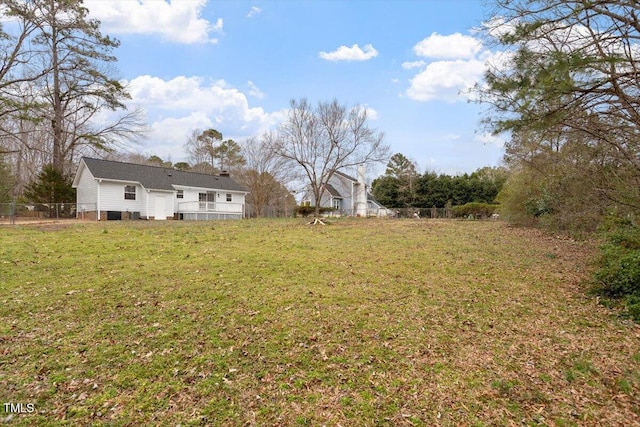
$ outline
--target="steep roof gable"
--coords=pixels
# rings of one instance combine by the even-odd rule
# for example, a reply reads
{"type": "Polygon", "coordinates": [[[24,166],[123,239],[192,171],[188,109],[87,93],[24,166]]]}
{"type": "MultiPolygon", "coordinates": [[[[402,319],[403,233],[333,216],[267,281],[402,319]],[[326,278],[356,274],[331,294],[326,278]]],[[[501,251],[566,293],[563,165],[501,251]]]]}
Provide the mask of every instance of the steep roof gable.
{"type": "Polygon", "coordinates": [[[335,171],[334,174],[341,177],[345,178],[356,183],[358,183],[358,179],[352,177],[340,171],[335,171]]]}
{"type": "Polygon", "coordinates": [[[183,171],[168,168],[105,160],[83,157],[82,160],[95,178],[112,180],[138,182],[148,189],[165,190],[174,190],[173,185],[197,187],[224,190],[247,192],[245,188],[228,176],[219,176],[183,171]]]}
{"type": "Polygon", "coordinates": [[[325,184],[325,188],[329,194],[331,196],[335,198],[342,198],[342,195],[330,184],[325,184]]]}

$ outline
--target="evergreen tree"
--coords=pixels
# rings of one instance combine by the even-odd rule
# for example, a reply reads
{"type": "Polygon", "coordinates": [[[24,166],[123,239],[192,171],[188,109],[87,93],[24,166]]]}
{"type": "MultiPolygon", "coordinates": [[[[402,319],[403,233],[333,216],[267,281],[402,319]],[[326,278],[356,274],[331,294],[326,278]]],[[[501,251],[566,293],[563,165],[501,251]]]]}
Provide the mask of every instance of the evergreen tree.
{"type": "Polygon", "coordinates": [[[222,142],[215,151],[215,156],[219,161],[220,167],[220,171],[224,171],[231,172],[232,168],[245,164],[245,160],[241,154],[242,150],[240,146],[236,142],[231,139],[229,139],[222,142]]]}
{"type": "Polygon", "coordinates": [[[478,86],[479,99],[490,106],[485,122],[493,133],[508,132],[511,138],[506,147],[506,162],[517,175],[508,181],[503,202],[517,217],[525,212],[546,221],[548,225],[559,228],[595,229],[608,211],[631,216],[640,213],[640,116],[639,112],[640,68],[637,46],[640,39],[639,8],[636,0],[496,0],[496,19],[488,21],[485,33],[490,42],[509,53],[501,56],[501,62],[487,69],[484,84],[478,86]],[[526,203],[528,207],[516,206],[512,203],[526,203]]]}
{"type": "Polygon", "coordinates": [[[75,203],[76,199],[76,191],[72,186],[72,181],[70,177],[64,175],[52,165],[46,165],[38,175],[37,180],[29,184],[26,188],[24,194],[24,198],[28,201],[38,203],[75,203]]]}
{"type": "Polygon", "coordinates": [[[375,199],[384,206],[388,208],[401,208],[405,207],[399,196],[400,190],[400,182],[396,177],[384,175],[373,180],[371,188],[372,193],[375,199]]]}
{"type": "Polygon", "coordinates": [[[392,156],[387,164],[385,175],[394,178],[397,185],[397,207],[411,207],[415,206],[416,200],[416,191],[418,176],[416,169],[416,164],[401,153],[397,153],[392,156]]]}

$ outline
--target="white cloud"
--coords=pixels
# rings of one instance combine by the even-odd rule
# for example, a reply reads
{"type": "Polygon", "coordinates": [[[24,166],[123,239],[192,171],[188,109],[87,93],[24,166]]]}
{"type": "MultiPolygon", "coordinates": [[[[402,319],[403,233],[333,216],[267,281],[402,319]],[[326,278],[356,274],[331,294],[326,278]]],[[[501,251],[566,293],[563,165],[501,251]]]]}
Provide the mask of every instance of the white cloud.
{"type": "Polygon", "coordinates": [[[378,112],[374,109],[370,107],[366,106],[364,106],[366,114],[367,114],[367,119],[373,121],[378,120],[379,114],[378,116],[378,112]]]}
{"type": "Polygon", "coordinates": [[[471,89],[478,84],[483,84],[483,75],[488,67],[503,67],[511,57],[512,53],[503,51],[493,52],[488,49],[484,48],[480,40],[474,37],[457,33],[450,35],[441,35],[434,33],[415,45],[413,49],[416,54],[426,59],[406,62],[401,65],[406,69],[421,68],[409,81],[409,86],[402,95],[418,101],[442,100],[448,102],[468,101],[475,96],[471,89]]]}
{"type": "Polygon", "coordinates": [[[490,19],[481,23],[480,27],[472,30],[472,33],[476,34],[480,34],[486,32],[492,39],[499,40],[502,36],[513,33],[516,29],[517,24],[517,20],[506,21],[504,17],[495,16],[490,19]]]}
{"type": "Polygon", "coordinates": [[[222,18],[218,18],[216,21],[216,24],[212,27],[213,31],[214,31],[221,34],[223,33],[223,20],[222,18]]]}
{"type": "Polygon", "coordinates": [[[262,11],[262,9],[258,7],[254,6],[252,6],[246,17],[251,18],[261,13],[262,11]]]}
{"type": "Polygon", "coordinates": [[[319,52],[319,57],[329,61],[363,61],[371,59],[378,55],[378,51],[370,44],[365,45],[362,50],[356,43],[350,47],[345,46],[341,46],[333,52],[319,52]]]}
{"type": "Polygon", "coordinates": [[[374,109],[365,104],[366,105],[358,105],[351,108],[351,111],[357,112],[359,114],[366,113],[367,119],[373,121],[377,120],[378,118],[378,112],[374,109]]]}
{"type": "Polygon", "coordinates": [[[248,94],[253,97],[260,99],[263,99],[265,95],[252,81],[248,81],[247,84],[249,88],[248,94]]]}
{"type": "Polygon", "coordinates": [[[169,41],[179,43],[216,43],[217,39],[209,37],[211,32],[222,33],[223,23],[222,19],[218,18],[215,25],[200,16],[207,0],[187,1],[158,1],[142,0],[138,1],[116,0],[107,1],[97,0],[85,0],[84,5],[89,9],[90,17],[101,20],[103,30],[108,33],[158,35],[169,41]]]}
{"type": "Polygon", "coordinates": [[[402,63],[402,68],[407,69],[419,68],[425,66],[426,64],[424,61],[420,60],[419,61],[415,61],[407,62],[402,63]]]}
{"type": "Polygon", "coordinates": [[[482,48],[482,43],[477,38],[456,33],[450,35],[444,36],[434,32],[428,37],[419,42],[413,48],[415,53],[419,56],[437,59],[469,59],[474,57],[482,48]]]}
{"type": "Polygon", "coordinates": [[[193,112],[185,116],[161,118],[150,125],[150,135],[146,145],[153,145],[152,151],[164,158],[168,154],[175,154],[181,151],[186,141],[188,134],[195,129],[202,129],[215,128],[216,124],[204,112],[193,112]]]}
{"type": "Polygon", "coordinates": [[[441,61],[431,62],[425,69],[414,76],[410,81],[410,85],[405,94],[412,99],[420,101],[443,100],[449,102],[454,102],[467,99],[465,96],[461,96],[461,92],[469,91],[477,82],[481,80],[485,68],[484,61],[474,59],[466,61],[462,60],[448,61],[441,61]]]}
{"type": "Polygon", "coordinates": [[[197,77],[178,76],[170,80],[164,80],[158,77],[143,75],[124,83],[132,97],[130,105],[142,107],[146,112],[151,130],[147,144],[150,150],[164,158],[170,153],[175,158],[185,158],[179,155],[189,133],[195,129],[213,127],[222,132],[225,137],[239,139],[266,131],[279,125],[286,116],[286,111],[266,112],[262,107],[251,107],[245,94],[222,80],[210,81],[197,77]]]}

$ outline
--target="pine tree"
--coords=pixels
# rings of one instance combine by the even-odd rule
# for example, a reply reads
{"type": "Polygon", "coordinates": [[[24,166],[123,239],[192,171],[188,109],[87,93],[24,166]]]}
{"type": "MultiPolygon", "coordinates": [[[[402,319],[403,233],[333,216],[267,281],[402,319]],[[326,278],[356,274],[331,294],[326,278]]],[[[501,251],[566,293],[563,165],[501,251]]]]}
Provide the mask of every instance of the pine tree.
{"type": "Polygon", "coordinates": [[[72,186],[72,181],[70,177],[64,175],[52,165],[46,165],[38,175],[37,180],[29,184],[26,188],[24,194],[25,199],[31,202],[40,203],[75,203],[76,199],[76,191],[72,186]]]}

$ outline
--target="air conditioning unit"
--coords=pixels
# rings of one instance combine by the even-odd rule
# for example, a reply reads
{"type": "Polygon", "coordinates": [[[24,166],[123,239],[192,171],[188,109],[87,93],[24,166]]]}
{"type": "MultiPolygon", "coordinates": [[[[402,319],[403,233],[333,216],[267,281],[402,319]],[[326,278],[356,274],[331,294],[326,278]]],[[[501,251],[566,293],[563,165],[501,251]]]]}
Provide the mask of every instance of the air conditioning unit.
{"type": "Polygon", "coordinates": [[[107,220],[122,220],[122,212],[120,211],[107,211],[107,220]]]}

